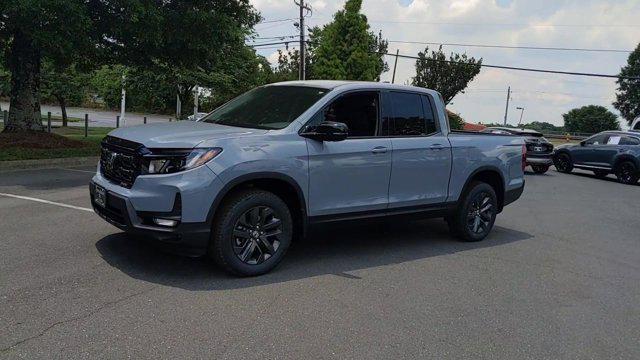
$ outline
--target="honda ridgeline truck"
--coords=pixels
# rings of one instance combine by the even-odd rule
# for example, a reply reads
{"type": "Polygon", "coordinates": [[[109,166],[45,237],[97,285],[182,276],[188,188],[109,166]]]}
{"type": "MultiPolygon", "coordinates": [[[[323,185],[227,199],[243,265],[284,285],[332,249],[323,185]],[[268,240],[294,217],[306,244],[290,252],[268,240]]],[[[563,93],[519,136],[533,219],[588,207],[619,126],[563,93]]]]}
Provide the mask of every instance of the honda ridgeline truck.
{"type": "Polygon", "coordinates": [[[365,82],[305,81],[278,83],[253,89],[218,108],[200,120],[146,125],[115,129],[103,140],[98,170],[90,184],[91,202],[96,213],[112,224],[129,233],[151,238],[185,254],[193,256],[207,255],[226,271],[243,276],[258,275],[270,271],[281,261],[293,239],[304,237],[310,225],[335,221],[395,216],[444,217],[453,234],[464,241],[479,241],[487,236],[503,207],[519,198],[524,188],[525,149],[523,140],[516,137],[492,134],[451,132],[441,96],[435,91],[414,87],[365,82]]]}

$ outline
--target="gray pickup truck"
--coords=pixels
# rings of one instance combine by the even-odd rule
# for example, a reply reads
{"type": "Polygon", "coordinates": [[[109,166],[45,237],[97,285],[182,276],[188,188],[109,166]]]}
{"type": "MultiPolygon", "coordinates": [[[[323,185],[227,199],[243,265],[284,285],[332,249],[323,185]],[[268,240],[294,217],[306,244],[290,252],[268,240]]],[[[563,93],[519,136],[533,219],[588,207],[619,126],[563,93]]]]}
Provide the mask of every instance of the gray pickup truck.
{"type": "Polygon", "coordinates": [[[103,140],[100,164],[90,184],[91,201],[95,212],[112,224],[129,233],[152,238],[176,251],[193,256],[208,255],[225,270],[241,276],[259,275],[270,271],[281,261],[293,239],[304,237],[311,225],[334,221],[396,216],[441,217],[446,219],[453,234],[465,241],[479,241],[487,236],[503,207],[519,198],[524,188],[525,149],[523,140],[517,137],[490,134],[451,132],[441,96],[435,91],[414,87],[365,82],[305,81],[278,83],[254,89],[225,104],[198,121],[157,124],[116,129],[103,140]]]}

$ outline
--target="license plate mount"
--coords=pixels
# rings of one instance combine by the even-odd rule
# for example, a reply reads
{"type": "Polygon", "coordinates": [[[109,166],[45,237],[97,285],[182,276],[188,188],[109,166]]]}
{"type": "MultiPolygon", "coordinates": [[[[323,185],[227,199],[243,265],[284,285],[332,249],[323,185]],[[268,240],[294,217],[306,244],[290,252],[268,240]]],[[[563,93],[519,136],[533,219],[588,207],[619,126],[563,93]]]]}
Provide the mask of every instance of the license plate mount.
{"type": "Polygon", "coordinates": [[[98,205],[102,207],[106,207],[107,203],[106,189],[98,185],[95,186],[94,197],[94,202],[98,205]]]}

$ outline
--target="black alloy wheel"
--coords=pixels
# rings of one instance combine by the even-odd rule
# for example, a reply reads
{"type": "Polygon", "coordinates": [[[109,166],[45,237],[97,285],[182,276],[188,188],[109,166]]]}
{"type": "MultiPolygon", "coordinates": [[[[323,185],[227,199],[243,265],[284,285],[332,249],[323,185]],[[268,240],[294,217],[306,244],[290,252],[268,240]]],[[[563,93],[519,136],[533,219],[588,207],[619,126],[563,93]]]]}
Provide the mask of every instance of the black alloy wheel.
{"type": "Polygon", "coordinates": [[[573,169],[573,165],[571,159],[569,155],[564,153],[562,153],[557,155],[554,159],[554,164],[556,168],[559,172],[566,173],[570,173],[573,169]]]}
{"type": "Polygon", "coordinates": [[[638,182],[639,177],[638,170],[633,162],[629,161],[624,161],[616,167],[616,176],[619,182],[625,184],[634,184],[638,182]]]}
{"type": "Polygon", "coordinates": [[[266,206],[256,206],[245,212],[236,222],[233,233],[234,239],[234,252],[239,259],[243,262],[250,265],[256,265],[261,264],[275,254],[278,250],[281,244],[280,237],[283,233],[282,226],[282,221],[276,217],[273,209],[266,206]]]}
{"type": "Polygon", "coordinates": [[[489,184],[481,182],[473,182],[461,200],[455,212],[448,216],[446,219],[449,225],[450,232],[461,240],[470,242],[483,240],[490,232],[493,227],[498,210],[497,197],[493,188],[489,184]]]}
{"type": "Polygon", "coordinates": [[[282,199],[273,193],[259,189],[245,189],[229,195],[215,214],[208,254],[213,259],[215,263],[226,271],[239,276],[254,276],[264,274],[275,268],[285,255],[291,243],[293,235],[293,220],[290,209],[282,199]]]}

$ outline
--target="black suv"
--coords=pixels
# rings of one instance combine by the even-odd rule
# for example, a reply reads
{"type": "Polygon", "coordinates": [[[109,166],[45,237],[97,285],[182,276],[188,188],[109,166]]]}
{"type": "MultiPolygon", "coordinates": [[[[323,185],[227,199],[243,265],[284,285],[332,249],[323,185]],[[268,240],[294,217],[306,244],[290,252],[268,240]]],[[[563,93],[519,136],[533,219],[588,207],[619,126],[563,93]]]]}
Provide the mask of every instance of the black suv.
{"type": "Polygon", "coordinates": [[[502,127],[488,127],[481,132],[512,135],[523,137],[525,141],[527,150],[526,157],[526,162],[536,174],[542,174],[548,171],[549,167],[553,164],[553,158],[554,146],[547,139],[543,137],[543,134],[534,130],[502,127]]]}
{"type": "Polygon", "coordinates": [[[577,144],[560,145],[557,149],[554,161],[557,170],[568,174],[575,168],[593,171],[597,177],[605,177],[611,173],[615,174],[620,182],[626,184],[635,184],[640,177],[640,131],[607,131],[595,135],[577,144]]]}

